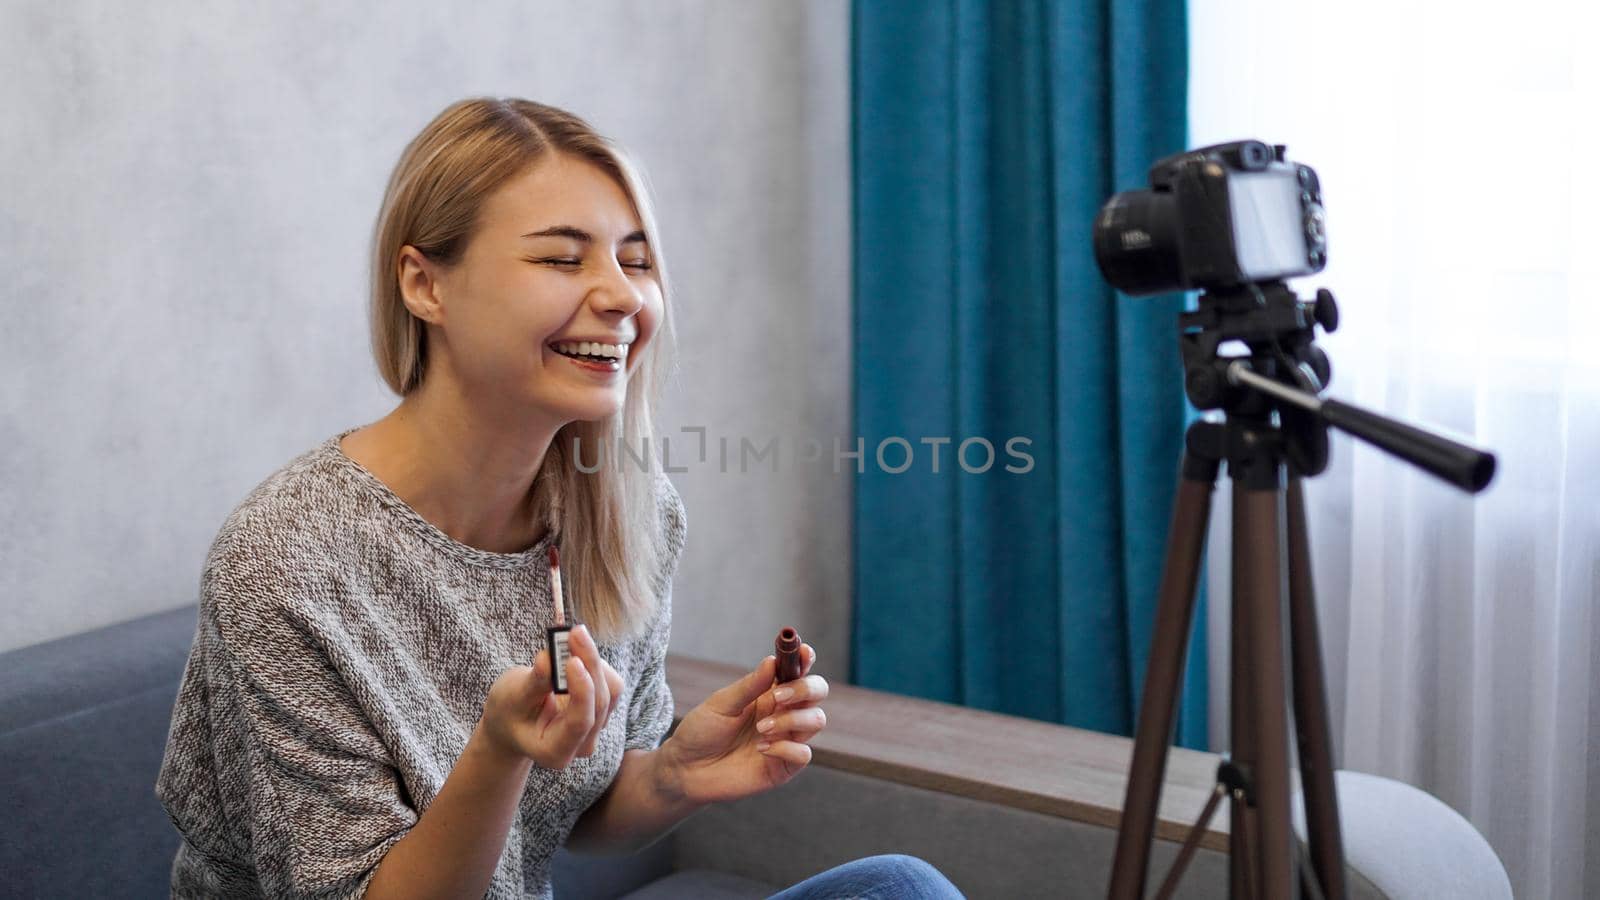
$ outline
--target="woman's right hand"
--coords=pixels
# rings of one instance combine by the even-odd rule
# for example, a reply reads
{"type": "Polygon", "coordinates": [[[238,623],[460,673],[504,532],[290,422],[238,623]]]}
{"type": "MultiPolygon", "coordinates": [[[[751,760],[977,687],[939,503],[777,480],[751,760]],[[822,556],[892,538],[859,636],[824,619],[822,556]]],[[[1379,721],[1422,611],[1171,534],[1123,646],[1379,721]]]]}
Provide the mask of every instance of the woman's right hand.
{"type": "Polygon", "coordinates": [[[567,668],[568,695],[553,694],[548,650],[541,650],[531,666],[515,666],[504,671],[490,689],[479,726],[486,739],[499,751],[525,757],[542,767],[556,770],[568,766],[574,758],[594,753],[600,735],[619,702],[624,685],[620,676],[600,655],[585,625],[580,625],[571,630],[567,668]]]}

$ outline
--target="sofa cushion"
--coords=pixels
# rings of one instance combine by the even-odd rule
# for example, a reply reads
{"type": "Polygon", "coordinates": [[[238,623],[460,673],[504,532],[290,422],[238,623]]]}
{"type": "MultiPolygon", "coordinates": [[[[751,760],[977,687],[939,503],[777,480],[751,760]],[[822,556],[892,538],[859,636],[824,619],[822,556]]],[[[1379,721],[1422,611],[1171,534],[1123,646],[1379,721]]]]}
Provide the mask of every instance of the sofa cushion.
{"type": "Polygon", "coordinates": [[[176,690],[194,630],[195,609],[190,607],[0,654],[0,797],[6,797],[5,821],[0,826],[0,871],[6,872],[7,889],[21,896],[165,896],[169,891],[169,868],[180,839],[154,795],[154,784],[165,747],[176,690]]]}
{"type": "Polygon", "coordinates": [[[0,871],[6,872],[7,888],[22,896],[132,896],[154,897],[168,894],[170,865],[180,839],[154,796],[152,787],[161,762],[174,693],[172,686],[159,686],[0,735],[0,796],[7,798],[5,837],[0,843],[0,871]]]}
{"type": "Polygon", "coordinates": [[[0,735],[160,686],[170,688],[172,694],[162,726],[163,750],[171,707],[195,631],[197,608],[187,606],[0,654],[0,735]]]}
{"type": "Polygon", "coordinates": [[[563,847],[558,848],[552,860],[552,888],[556,898],[593,898],[600,900],[622,896],[673,872],[673,843],[670,836],[634,854],[623,856],[601,856],[571,853],[563,847]]]}
{"type": "MultiPolygon", "coordinates": [[[[1410,898],[1452,897],[1461,900],[1511,900],[1513,895],[1505,868],[1489,844],[1469,821],[1431,794],[1402,782],[1366,773],[1338,769],[1334,774],[1342,840],[1347,866],[1369,880],[1384,897],[1399,900],[1410,898]]],[[[1295,830],[1303,840],[1306,834],[1303,799],[1296,791],[1291,797],[1295,830]]]]}

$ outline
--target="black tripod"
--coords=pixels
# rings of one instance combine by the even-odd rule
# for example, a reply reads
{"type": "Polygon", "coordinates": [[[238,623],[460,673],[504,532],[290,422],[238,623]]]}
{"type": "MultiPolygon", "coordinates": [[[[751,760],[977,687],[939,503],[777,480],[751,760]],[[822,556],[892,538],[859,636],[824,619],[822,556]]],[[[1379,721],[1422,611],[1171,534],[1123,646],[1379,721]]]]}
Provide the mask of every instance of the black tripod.
{"type": "Polygon", "coordinates": [[[1315,326],[1337,328],[1337,310],[1330,292],[1319,291],[1315,302],[1302,302],[1280,281],[1202,295],[1198,310],[1179,317],[1187,394],[1198,409],[1223,409],[1223,420],[1198,421],[1189,428],[1171,522],[1154,632],[1108,895],[1121,900],[1142,897],[1186,647],[1214,485],[1224,459],[1233,482],[1230,752],[1219,767],[1218,784],[1157,894],[1169,896],[1222,798],[1230,797],[1230,881],[1232,897],[1290,898],[1297,883],[1321,898],[1345,898],[1344,865],[1325,688],[1316,617],[1302,481],[1326,468],[1330,424],[1474,493],[1488,485],[1496,462],[1489,452],[1317,395],[1330,378],[1328,358],[1313,343],[1315,326]],[[1292,684],[1294,719],[1309,846],[1309,872],[1300,867],[1290,821],[1289,721],[1286,683],[1292,684]],[[1224,341],[1243,341],[1248,356],[1219,356],[1224,341]]]}

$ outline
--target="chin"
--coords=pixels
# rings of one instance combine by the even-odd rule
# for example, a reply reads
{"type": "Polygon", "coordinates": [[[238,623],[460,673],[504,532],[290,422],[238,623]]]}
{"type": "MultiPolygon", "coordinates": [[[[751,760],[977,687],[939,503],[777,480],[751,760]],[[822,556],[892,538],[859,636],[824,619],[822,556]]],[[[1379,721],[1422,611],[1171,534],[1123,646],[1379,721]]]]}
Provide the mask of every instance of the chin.
{"type": "Polygon", "coordinates": [[[596,422],[620,414],[624,405],[621,402],[603,407],[588,406],[577,408],[569,408],[565,413],[565,417],[571,421],[596,422]]]}

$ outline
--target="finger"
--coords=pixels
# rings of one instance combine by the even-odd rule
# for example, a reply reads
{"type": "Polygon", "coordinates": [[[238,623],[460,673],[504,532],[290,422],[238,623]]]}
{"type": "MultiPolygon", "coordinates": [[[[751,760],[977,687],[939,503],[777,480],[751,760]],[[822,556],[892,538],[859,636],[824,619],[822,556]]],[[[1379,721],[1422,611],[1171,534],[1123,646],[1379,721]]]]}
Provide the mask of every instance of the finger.
{"type": "Polygon", "coordinates": [[[784,685],[774,694],[775,698],[781,707],[791,708],[817,704],[827,698],[829,689],[826,679],[819,675],[808,675],[803,678],[784,685]],[[789,689],[789,693],[785,694],[785,689],[789,689]]]}
{"type": "Polygon", "coordinates": [[[761,720],[757,725],[757,730],[761,735],[761,740],[771,741],[779,738],[803,742],[808,740],[826,727],[826,715],[821,707],[807,707],[779,713],[761,720]]]}
{"type": "Polygon", "coordinates": [[[608,682],[603,673],[607,665],[598,655],[586,628],[580,625],[574,628],[572,642],[573,659],[582,669],[587,682],[587,693],[581,697],[574,692],[572,702],[575,711],[580,705],[587,715],[575,716],[571,724],[572,732],[579,732],[574,752],[574,756],[585,757],[593,754],[597,748],[599,732],[605,723],[605,714],[610,702],[608,682]]]}
{"type": "Polygon", "coordinates": [[[620,702],[625,686],[624,680],[617,671],[607,664],[604,669],[605,677],[611,692],[611,702],[607,710],[607,719],[614,714],[620,702]]]}
{"type": "Polygon", "coordinates": [[[538,710],[534,720],[537,727],[542,731],[559,712],[561,705],[552,693],[552,685],[550,677],[549,653],[542,649],[535,655],[527,677],[524,681],[525,710],[531,711],[538,710]]]}
{"type": "Polygon", "coordinates": [[[612,715],[620,697],[621,685],[621,678],[610,665],[602,658],[600,662],[601,668],[600,676],[594,680],[599,684],[604,685],[609,695],[609,699],[603,707],[598,705],[598,696],[595,721],[586,745],[590,748],[589,752],[593,752],[612,715]]]}
{"type": "Polygon", "coordinates": [[[812,751],[810,747],[802,743],[784,740],[769,742],[764,742],[757,745],[758,750],[764,755],[770,758],[778,759],[786,763],[793,769],[798,769],[807,765],[812,757],[812,751]]]}
{"type": "Polygon", "coordinates": [[[531,676],[526,681],[527,694],[532,702],[538,702],[551,692],[552,686],[550,674],[550,657],[547,650],[540,650],[533,660],[531,676]]]}
{"type": "Polygon", "coordinates": [[[801,675],[804,676],[809,673],[814,663],[816,655],[814,648],[811,645],[803,643],[801,650],[803,665],[802,663],[801,675]]]}
{"type": "Polygon", "coordinates": [[[820,731],[810,730],[812,731],[798,731],[790,732],[786,739],[791,740],[795,742],[809,745],[820,731]]]}
{"type": "Polygon", "coordinates": [[[580,624],[573,629],[573,650],[575,655],[582,660],[593,681],[593,695],[592,702],[597,718],[602,718],[604,711],[610,706],[610,691],[608,681],[603,676],[606,665],[599,653],[598,648],[586,625],[580,624]]]}
{"type": "Polygon", "coordinates": [[[594,682],[581,659],[575,656],[569,658],[567,665],[570,701],[563,712],[565,731],[570,746],[579,747],[586,740],[593,726],[594,710],[593,702],[594,692],[594,682]]]}
{"type": "Polygon", "coordinates": [[[559,695],[546,693],[535,722],[539,734],[545,733],[560,715],[563,708],[559,695]]]}
{"type": "Polygon", "coordinates": [[[770,688],[776,676],[776,657],[768,654],[760,663],[756,669],[734,682],[718,690],[708,697],[704,704],[712,711],[725,716],[737,716],[743,713],[746,707],[770,688]]]}

